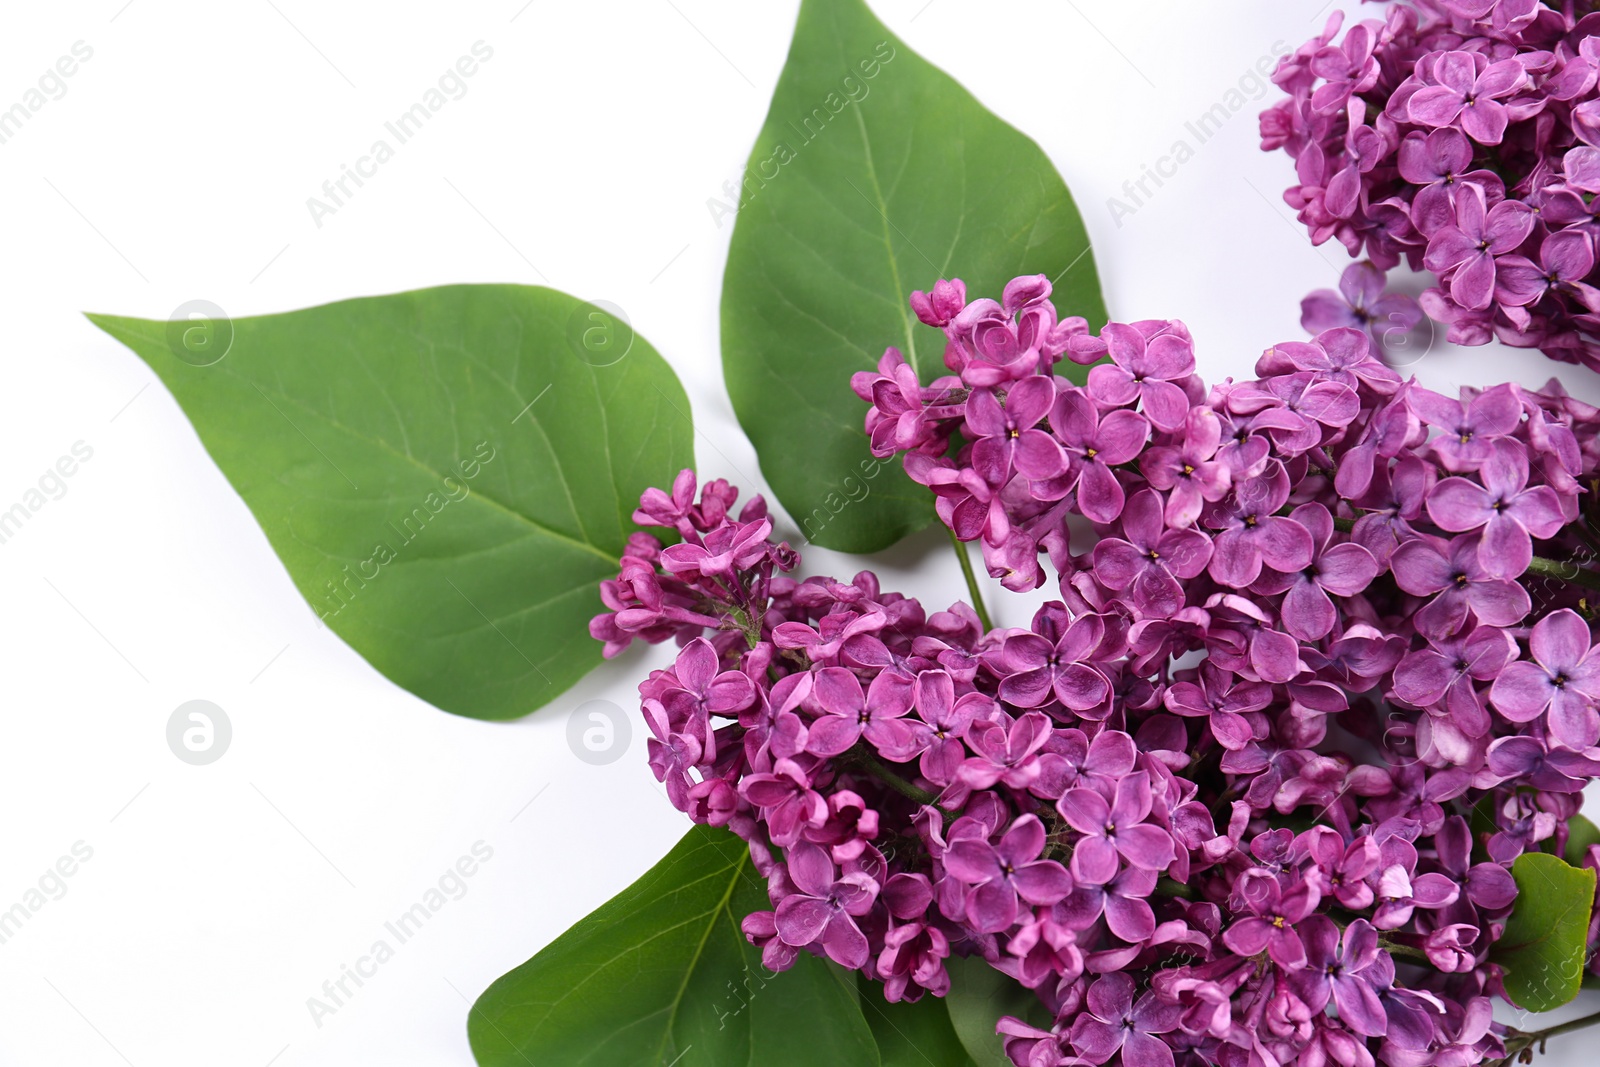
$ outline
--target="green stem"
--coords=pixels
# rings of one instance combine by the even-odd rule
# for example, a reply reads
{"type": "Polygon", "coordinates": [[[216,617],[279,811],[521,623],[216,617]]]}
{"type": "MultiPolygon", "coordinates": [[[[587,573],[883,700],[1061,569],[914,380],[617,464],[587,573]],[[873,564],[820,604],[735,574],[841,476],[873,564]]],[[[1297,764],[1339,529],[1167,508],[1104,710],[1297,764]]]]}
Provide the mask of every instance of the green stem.
{"type": "Polygon", "coordinates": [[[921,805],[928,806],[936,806],[937,795],[924,790],[897,774],[883,763],[864,746],[858,745],[847,754],[848,759],[901,795],[921,805]]]}
{"type": "Polygon", "coordinates": [[[1156,895],[1194,900],[1194,893],[1191,887],[1186,883],[1180,882],[1168,876],[1162,876],[1158,880],[1155,890],[1156,895]]]}
{"type": "Polygon", "coordinates": [[[954,531],[946,528],[961,567],[968,589],[971,604],[986,632],[994,628],[983,599],[966,545],[958,539],[954,531]]]}
{"type": "Polygon", "coordinates": [[[1396,942],[1385,936],[1379,936],[1379,947],[1392,955],[1406,957],[1432,964],[1425,951],[1420,948],[1396,942]]]}
{"type": "Polygon", "coordinates": [[[1531,1056],[1531,1051],[1536,1045],[1540,1052],[1544,1052],[1543,1044],[1551,1038],[1600,1024],[1600,1013],[1596,1013],[1533,1032],[1511,1030],[1505,1040],[1507,1055],[1496,1063],[1500,1067],[1510,1064],[1520,1057],[1525,1061],[1531,1056]]]}
{"type": "Polygon", "coordinates": [[[1581,567],[1575,562],[1554,561],[1535,556],[1530,562],[1527,573],[1551,577],[1590,589],[1600,591],[1600,576],[1581,567]]]}

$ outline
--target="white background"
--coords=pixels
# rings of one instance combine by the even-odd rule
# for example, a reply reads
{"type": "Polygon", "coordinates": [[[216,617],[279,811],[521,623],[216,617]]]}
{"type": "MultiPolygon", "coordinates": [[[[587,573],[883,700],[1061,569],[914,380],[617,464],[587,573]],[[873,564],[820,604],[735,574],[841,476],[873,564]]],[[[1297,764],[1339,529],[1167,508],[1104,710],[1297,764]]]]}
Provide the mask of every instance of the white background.
{"type": "MultiPolygon", "coordinates": [[[[706,206],[742,168],[787,50],[797,4],[724,0],[312,4],[306,0],[99,0],[15,8],[0,39],[0,108],[8,107],[80,39],[94,55],[0,152],[7,342],[0,360],[0,511],[12,505],[80,439],[94,455],[0,552],[6,727],[0,746],[0,910],[12,905],[78,840],[94,855],[0,952],[0,1063],[98,1065],[470,1064],[463,1023],[470,998],[645,870],[685,829],[646,769],[639,730],[625,759],[598,769],[576,759],[565,742],[568,713],[590,698],[633,707],[633,688],[660,652],[624,656],[524,722],[488,725],[440,713],[387,682],[316,620],[171,398],[139,360],[78,316],[85,309],[163,319],[182,302],[205,298],[240,316],[449,282],[534,282],[617,303],[681,374],[694,405],[701,473],[760,488],[754,456],[734,422],[718,369],[717,304],[729,231],[706,206]],[[316,227],[305,204],[480,39],[495,52],[454,99],[348,203],[316,227]],[[316,1026],[306,1005],[480,839],[494,858],[344,1006],[316,1026]],[[233,721],[232,748],[212,766],[186,766],[165,745],[168,715],[195,697],[217,702],[233,721]]],[[[1253,100],[1120,227],[1105,205],[1280,42],[1292,49],[1321,27],[1320,0],[1251,0],[1223,4],[874,0],[889,27],[1044,147],[1079,197],[1114,318],[1183,317],[1195,331],[1204,375],[1245,374],[1266,344],[1297,337],[1299,297],[1336,282],[1344,251],[1312,248],[1280,199],[1290,161],[1258,152],[1253,100]]],[[[1465,355],[1434,345],[1414,368],[1427,384],[1545,380],[1554,365],[1497,347],[1465,355]]],[[[954,563],[931,535],[872,562],[895,585],[942,605],[961,595],[954,563]]],[[[851,574],[864,562],[813,551],[808,572],[851,574]]],[[[1600,378],[1569,370],[1563,376],[1581,396],[1600,399],[1600,378]]],[[[1015,601],[997,612],[1007,624],[1025,623],[1031,607],[1015,601]]]]}

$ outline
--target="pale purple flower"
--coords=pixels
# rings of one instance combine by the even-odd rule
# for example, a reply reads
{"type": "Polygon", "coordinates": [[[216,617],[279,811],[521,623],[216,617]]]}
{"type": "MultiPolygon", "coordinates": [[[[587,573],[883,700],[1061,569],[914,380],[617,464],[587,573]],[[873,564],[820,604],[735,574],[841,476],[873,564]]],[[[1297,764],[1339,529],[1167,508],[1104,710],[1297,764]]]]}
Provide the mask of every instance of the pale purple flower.
{"type": "Polygon", "coordinates": [[[1541,619],[1529,633],[1530,659],[1512,663],[1498,674],[1490,691],[1490,701],[1498,712],[1515,723],[1528,722],[1547,713],[1550,733],[1566,745],[1580,749],[1595,743],[1600,724],[1594,705],[1600,700],[1600,654],[1596,654],[1589,625],[1573,611],[1564,608],[1541,619]]]}
{"type": "Polygon", "coordinates": [[[1058,796],[1075,786],[1085,786],[1107,795],[1113,792],[1118,781],[1132,772],[1137,762],[1138,750],[1133,738],[1125,732],[1112,729],[1103,729],[1090,741],[1081,729],[1066,729],[1055,732],[1040,762],[1046,766],[1045,775],[1052,779],[1048,795],[1058,796]]]}
{"type": "Polygon", "coordinates": [[[1055,478],[1066,470],[1067,462],[1061,447],[1048,433],[1036,428],[1048,415],[1055,401],[1055,388],[1051,379],[1040,374],[1011,383],[1003,406],[990,389],[973,390],[965,406],[966,429],[973,440],[972,463],[975,470],[991,485],[1003,486],[1014,472],[1031,479],[1055,478]]]}
{"type": "Polygon", "coordinates": [[[1045,633],[1022,633],[1006,638],[1000,655],[1006,674],[999,688],[1000,699],[1022,708],[1037,708],[1056,700],[1073,711],[1086,712],[1105,704],[1110,694],[1110,685],[1102,672],[1084,663],[1101,643],[1105,635],[1104,622],[1097,615],[1085,615],[1062,626],[1059,620],[1042,611],[1034,624],[1045,633]]]}
{"type": "Polygon", "coordinates": [[[1204,571],[1212,553],[1212,542],[1197,530],[1168,528],[1163,518],[1161,500],[1153,490],[1141,490],[1127,503],[1122,516],[1122,531],[1126,538],[1106,537],[1097,543],[1092,554],[1096,577],[1113,590],[1124,592],[1129,605],[1145,617],[1163,618],[1173,616],[1185,603],[1181,580],[1192,579],[1204,571]]]}
{"type": "Polygon", "coordinates": [[[1339,614],[1330,596],[1351,597],[1364,590],[1381,570],[1378,562],[1366,548],[1354,543],[1333,544],[1334,526],[1332,517],[1322,504],[1312,503],[1296,507],[1289,518],[1309,532],[1313,543],[1312,559],[1300,571],[1287,574],[1272,570],[1265,572],[1254,587],[1270,595],[1281,593],[1285,596],[1280,611],[1281,620],[1288,633],[1302,640],[1313,641],[1326,636],[1337,625],[1339,614]]]}
{"type": "Polygon", "coordinates": [[[1407,654],[1395,668],[1393,692],[1400,700],[1450,717],[1457,727],[1473,737],[1482,737],[1488,730],[1490,724],[1474,682],[1492,680],[1515,658],[1515,647],[1504,630],[1488,626],[1482,626],[1458,635],[1430,638],[1429,646],[1407,654]]]}
{"type": "Polygon", "coordinates": [[[920,721],[907,720],[913,731],[906,747],[899,752],[884,751],[884,756],[899,761],[920,753],[920,768],[924,776],[939,785],[949,785],[967,752],[963,739],[974,718],[986,716],[995,707],[992,699],[981,693],[965,693],[956,698],[954,680],[946,670],[931,670],[918,673],[914,691],[915,708],[920,721]]]}
{"type": "Polygon", "coordinates": [[[1382,870],[1377,883],[1377,909],[1371,923],[1379,930],[1391,930],[1400,928],[1410,921],[1414,910],[1419,907],[1434,910],[1445,907],[1459,898],[1460,887],[1447,876],[1436,872],[1414,875],[1412,867],[1402,863],[1394,863],[1382,870]]]}
{"type": "Polygon", "coordinates": [[[1423,233],[1431,233],[1454,220],[1454,196],[1464,182],[1483,188],[1504,188],[1498,176],[1488,169],[1468,170],[1474,158],[1474,145],[1458,130],[1446,127],[1427,132],[1413,131],[1402,140],[1398,148],[1397,161],[1399,172],[1405,180],[1419,187],[1411,204],[1411,212],[1423,233]]]}
{"type": "Polygon", "coordinates": [[[1142,412],[1157,429],[1172,431],[1181,426],[1188,411],[1188,401],[1181,387],[1174,383],[1188,378],[1195,370],[1193,343],[1180,323],[1148,337],[1133,326],[1111,323],[1100,333],[1114,364],[1095,366],[1089,373],[1088,388],[1096,401],[1112,408],[1138,402],[1142,412]]]}
{"type": "Polygon", "coordinates": [[[1118,857],[1136,867],[1160,872],[1174,861],[1174,847],[1171,835],[1160,827],[1144,822],[1152,806],[1149,775],[1140,770],[1118,781],[1112,804],[1096,790],[1083,787],[1072,788],[1056,803],[1060,813],[1073,828],[1085,835],[1077,844],[1071,860],[1071,872],[1078,882],[1091,884],[1104,884],[1114,878],[1120,866],[1118,857]]]}
{"type": "Polygon", "coordinates": [[[1295,878],[1288,887],[1281,885],[1278,877],[1263,868],[1252,868],[1239,877],[1235,891],[1244,905],[1244,916],[1236,920],[1223,934],[1222,940],[1229,950],[1242,956],[1254,956],[1264,951],[1280,966],[1293,970],[1305,966],[1306,952],[1298,927],[1319,906],[1320,894],[1314,880],[1295,878]]]}
{"type": "Polygon", "coordinates": [[[1521,735],[1499,738],[1489,746],[1487,761],[1488,777],[1496,783],[1515,781],[1547,793],[1581,793],[1587,784],[1600,774],[1600,760],[1593,759],[1583,751],[1561,748],[1551,748],[1535,737],[1521,735]]]}
{"type": "Polygon", "coordinates": [[[1297,521],[1275,514],[1289,498],[1289,479],[1281,465],[1274,465],[1270,473],[1235,485],[1229,496],[1209,509],[1204,523],[1219,532],[1215,537],[1209,572],[1219,584],[1238,589],[1246,588],[1258,578],[1264,564],[1282,572],[1298,571],[1311,563],[1315,548],[1311,533],[1297,521]]]}
{"type": "Polygon", "coordinates": [[[1182,1014],[1181,1006],[1163,1001],[1153,992],[1147,992],[1135,999],[1134,979],[1123,973],[1110,973],[1099,978],[1089,987],[1085,1000],[1086,1011],[1072,1027],[1070,1038],[1074,1050],[1091,1064],[1103,1063],[1119,1053],[1122,1067],[1174,1067],[1173,1051],[1161,1037],[1177,1028],[1182,1014]]]}
{"type": "Polygon", "coordinates": [[[1534,217],[1527,205],[1515,200],[1503,200],[1489,208],[1481,191],[1476,185],[1466,185],[1456,194],[1454,220],[1432,235],[1425,257],[1427,268],[1441,274],[1450,272],[1449,292],[1455,302],[1468,309],[1480,310],[1489,307],[1495,291],[1497,272],[1497,258],[1514,252],[1533,229],[1534,217]]]}
{"type": "Polygon", "coordinates": [[[1507,109],[1500,101],[1514,93],[1526,83],[1527,76],[1522,65],[1512,58],[1491,63],[1479,52],[1453,51],[1440,56],[1433,66],[1431,83],[1410,96],[1408,107],[1410,120],[1432,127],[1457,126],[1481,145],[1498,145],[1503,137],[1509,120],[1507,109]]]}
{"type": "Polygon", "coordinates": [[[1325,895],[1332,896],[1344,908],[1357,912],[1366,910],[1373,902],[1375,896],[1368,878],[1377,868],[1381,858],[1379,847],[1371,835],[1362,835],[1347,845],[1338,832],[1326,827],[1315,827],[1308,848],[1311,857],[1317,864],[1323,880],[1325,895]]]}
{"type": "Polygon", "coordinates": [[[1149,424],[1143,416],[1124,408],[1111,411],[1102,416],[1088,394],[1074,388],[1062,388],[1049,415],[1050,424],[1068,454],[1070,467],[1054,495],[1062,496],[1075,487],[1079,510],[1094,521],[1108,523],[1115,521],[1124,506],[1125,492],[1112,468],[1135,458],[1149,437],[1149,424]]]}
{"type": "Polygon", "coordinates": [[[1031,711],[1009,722],[1001,718],[976,721],[968,728],[968,745],[975,754],[963,762],[956,777],[960,784],[970,789],[987,789],[999,781],[1014,789],[1027,789],[1040,774],[1040,761],[1037,754],[1051,736],[1050,719],[1041,712],[1031,711]]]}
{"type": "Polygon", "coordinates": [[[1073,886],[1065,868],[1055,861],[1041,858],[1046,842],[1046,831],[1038,817],[1030,815],[1017,819],[995,845],[983,839],[966,838],[952,842],[942,859],[947,872],[972,888],[967,898],[967,918],[979,933],[994,933],[1006,930],[1016,922],[1021,902],[1036,906],[1054,904],[1066,897],[1073,886]]]}
{"type": "Polygon", "coordinates": [[[1486,625],[1503,627],[1515,625],[1532,609],[1528,592],[1517,582],[1490,576],[1479,559],[1478,538],[1463,534],[1448,541],[1422,535],[1400,546],[1390,560],[1390,568],[1398,585],[1411,595],[1434,598],[1417,613],[1417,626],[1426,633],[1445,635],[1458,633],[1471,617],[1486,625]]]}
{"type": "MultiPolygon", "coordinates": [[[[1510,309],[1534,304],[1555,292],[1569,293],[1590,311],[1600,311],[1600,292],[1584,281],[1595,267],[1592,237],[1580,231],[1568,229],[1553,232],[1545,236],[1540,246],[1538,263],[1517,254],[1503,257],[1499,260],[1495,297],[1501,305],[1510,309]]],[[[1527,325],[1526,313],[1520,313],[1521,325],[1527,325]]]]}
{"type": "Polygon", "coordinates": [[[1481,392],[1469,399],[1464,392],[1462,400],[1458,401],[1419,387],[1412,387],[1406,395],[1410,406],[1423,420],[1443,431],[1431,441],[1432,450],[1446,469],[1452,471],[1475,471],[1493,454],[1495,441],[1513,432],[1520,423],[1522,415],[1521,403],[1510,385],[1501,385],[1481,392]]]}
{"type": "Polygon", "coordinates": [[[1191,527],[1201,512],[1204,502],[1222,500],[1231,484],[1231,468],[1215,458],[1221,441],[1221,423],[1214,410],[1206,407],[1194,407],[1186,415],[1181,444],[1150,447],[1140,457],[1140,469],[1153,488],[1168,493],[1164,514],[1166,524],[1177,529],[1191,527]]]}
{"type": "Polygon", "coordinates": [[[797,889],[776,908],[776,933],[783,943],[799,949],[818,942],[829,958],[844,967],[855,969],[866,963],[869,956],[869,943],[856,920],[870,911],[880,887],[867,873],[847,870],[840,876],[826,850],[814,844],[801,842],[788,850],[787,867],[797,889]]]}
{"type": "Polygon", "coordinates": [[[1103,916],[1107,927],[1114,935],[1128,942],[1136,944],[1150,939],[1158,926],[1149,900],[1155,889],[1159,876],[1157,872],[1138,867],[1126,867],[1106,884],[1087,883],[1076,885],[1058,909],[1067,925],[1078,930],[1087,929],[1103,916]]]}
{"type": "Polygon", "coordinates": [[[1295,992],[1312,1013],[1321,1013],[1331,1000],[1341,1021],[1363,1037],[1381,1037],[1387,1032],[1388,1019],[1368,974],[1377,960],[1380,951],[1377,931],[1364,919],[1355,919],[1343,932],[1326,916],[1314,915],[1306,919],[1300,935],[1305,948],[1306,967],[1292,974],[1291,983],[1295,992]]]}
{"type": "Polygon", "coordinates": [[[746,775],[740,784],[740,790],[751,803],[768,811],[767,819],[773,843],[787,848],[798,840],[805,829],[822,825],[828,817],[828,805],[821,795],[811,788],[810,778],[799,763],[790,759],[778,759],[771,772],[746,775]]]}
{"type": "MultiPolygon", "coordinates": [[[[1369,261],[1361,261],[1345,268],[1341,275],[1337,290],[1321,289],[1308,294],[1301,302],[1301,325],[1309,333],[1319,335],[1336,329],[1349,328],[1363,332],[1361,354],[1370,360],[1372,351],[1381,351],[1381,338],[1392,332],[1407,333],[1421,321],[1422,313],[1415,300],[1402,294],[1385,292],[1386,274],[1369,261]]],[[[1389,372],[1385,377],[1398,384],[1398,375],[1377,363],[1378,368],[1389,372]]],[[[1302,364],[1302,369],[1317,369],[1302,364]]]]}
{"type": "Polygon", "coordinates": [[[825,667],[818,672],[812,691],[812,700],[820,713],[808,727],[807,750],[814,755],[830,757],[840,755],[862,738],[881,751],[898,754],[909,747],[913,734],[912,726],[902,718],[910,711],[911,701],[909,691],[888,673],[877,674],[864,692],[855,674],[841,667],[825,667]]]}
{"type": "Polygon", "coordinates": [[[1265,734],[1257,734],[1256,719],[1265,724],[1265,718],[1255,714],[1266,708],[1273,698],[1272,685],[1240,678],[1208,661],[1199,665],[1197,682],[1178,680],[1168,687],[1164,696],[1165,706],[1177,715],[1207,719],[1210,731],[1219,744],[1229,751],[1241,751],[1252,739],[1260,739],[1265,734]]]}
{"type": "Polygon", "coordinates": [[[1441,480],[1427,495],[1427,510],[1436,525],[1451,532],[1483,531],[1478,545],[1479,559],[1486,573],[1495,578],[1514,579],[1526,572],[1533,554],[1532,538],[1546,539],[1555,535],[1565,521],[1557,494],[1547,485],[1528,487],[1529,469],[1525,447],[1515,443],[1499,441],[1478,472],[1482,485],[1459,476],[1441,480]]]}

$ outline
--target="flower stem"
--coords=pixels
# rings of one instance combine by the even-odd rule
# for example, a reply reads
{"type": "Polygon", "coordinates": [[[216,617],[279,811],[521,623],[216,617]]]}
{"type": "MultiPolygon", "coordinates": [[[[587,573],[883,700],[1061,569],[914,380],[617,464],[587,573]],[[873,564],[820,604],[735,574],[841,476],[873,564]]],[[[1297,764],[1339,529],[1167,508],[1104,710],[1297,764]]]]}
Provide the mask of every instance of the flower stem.
{"type": "Polygon", "coordinates": [[[982,596],[966,545],[958,539],[954,531],[946,528],[960,564],[968,589],[971,604],[985,632],[994,629],[982,596]]]}
{"type": "Polygon", "coordinates": [[[1535,556],[1531,560],[1526,573],[1555,578],[1593,590],[1600,590],[1600,576],[1581,567],[1575,561],[1555,561],[1535,556]]]}
{"type": "Polygon", "coordinates": [[[846,758],[903,796],[923,806],[934,806],[938,796],[922,789],[904,778],[885,765],[864,745],[857,745],[848,752],[846,758]]]}
{"type": "Polygon", "coordinates": [[[1421,948],[1397,942],[1385,936],[1379,936],[1379,947],[1392,955],[1406,957],[1432,965],[1425,951],[1421,948]]]}
{"type": "Polygon", "coordinates": [[[1596,1013],[1533,1032],[1525,1032],[1511,1029],[1505,1038],[1506,1056],[1498,1061],[1498,1065],[1507,1065],[1522,1057],[1526,1062],[1535,1046],[1543,1053],[1543,1044],[1551,1038],[1592,1026],[1600,1023],[1600,1013],[1596,1013]]]}

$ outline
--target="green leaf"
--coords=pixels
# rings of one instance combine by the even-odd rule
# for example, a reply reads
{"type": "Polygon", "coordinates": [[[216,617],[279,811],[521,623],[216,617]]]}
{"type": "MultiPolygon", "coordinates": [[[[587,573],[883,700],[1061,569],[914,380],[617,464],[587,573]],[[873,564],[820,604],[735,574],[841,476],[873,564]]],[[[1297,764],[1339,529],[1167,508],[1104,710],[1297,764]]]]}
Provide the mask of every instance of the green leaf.
{"type": "Polygon", "coordinates": [[[1585,859],[1589,847],[1595,844],[1600,844],[1600,827],[1581,814],[1575,814],[1568,821],[1568,836],[1565,852],[1566,862],[1574,867],[1581,867],[1585,859]]]}
{"type": "Polygon", "coordinates": [[[1048,1011],[1033,992],[1003,973],[992,968],[980,957],[951,958],[945,962],[953,984],[946,1000],[947,1010],[954,1030],[977,1067],[1013,1067],[995,1027],[1002,1016],[1013,1016],[1042,1029],[1049,1029],[1053,1022],[1048,1011]]]}
{"type": "Polygon", "coordinates": [[[903,1002],[893,1003],[884,1000],[882,984],[858,975],[861,1009],[876,1040],[883,1067],[976,1067],[953,1028],[944,1000],[925,993],[916,1003],[903,1002]]]}
{"type": "MultiPolygon", "coordinates": [[[[721,314],[724,371],[731,398],[771,485],[807,540],[857,553],[882,549],[933,520],[932,495],[906,478],[897,461],[874,461],[862,426],[867,407],[848,387],[852,372],[873,368],[887,345],[898,346],[926,381],[942,373],[943,334],[915,321],[906,297],[948,275],[964,278],[970,295],[999,297],[1004,284],[1015,275],[1044,273],[1053,280],[1059,314],[1085,316],[1096,330],[1107,318],[1085,228],[1061,176],[1034,142],[986,109],[958,83],[906,47],[858,0],[803,0],[789,56],[750,158],[725,273],[721,314]]],[[[1070,362],[1063,373],[1086,373],[1070,362]]]]}
{"type": "Polygon", "coordinates": [[[1552,854],[1525,853],[1514,862],[1512,872],[1519,892],[1502,937],[1492,949],[1490,959],[1506,969],[1504,984],[1508,997],[1526,1011],[1549,1011],[1568,1003],[1577,995],[1583,978],[1588,926],[1595,895],[1596,879],[1594,870],[1575,868],[1552,854]]]}
{"type": "Polygon", "coordinates": [[[670,366],[620,319],[558,291],[510,284],[448,287],[359,299],[276,315],[170,323],[91,314],[90,319],[145,360],[176,398],[214,459],[249,507],[302,594],[335,632],[394,682],[449,712],[490,720],[518,717],[551,700],[600,662],[600,647],[587,633],[587,620],[602,609],[596,582],[615,573],[640,493],[694,464],[688,401],[670,366]]]}
{"type": "Polygon", "coordinates": [[[760,952],[748,943],[739,926],[746,913],[770,908],[764,881],[753,872],[744,843],[726,830],[697,826],[650,872],[485,991],[469,1013],[468,1034],[480,1067],[524,1067],[549,1064],[565,1067],[813,1067],[880,1067],[876,1046],[857,1003],[856,989],[820,960],[802,953],[792,969],[773,976],[762,967],[760,952]]]}

